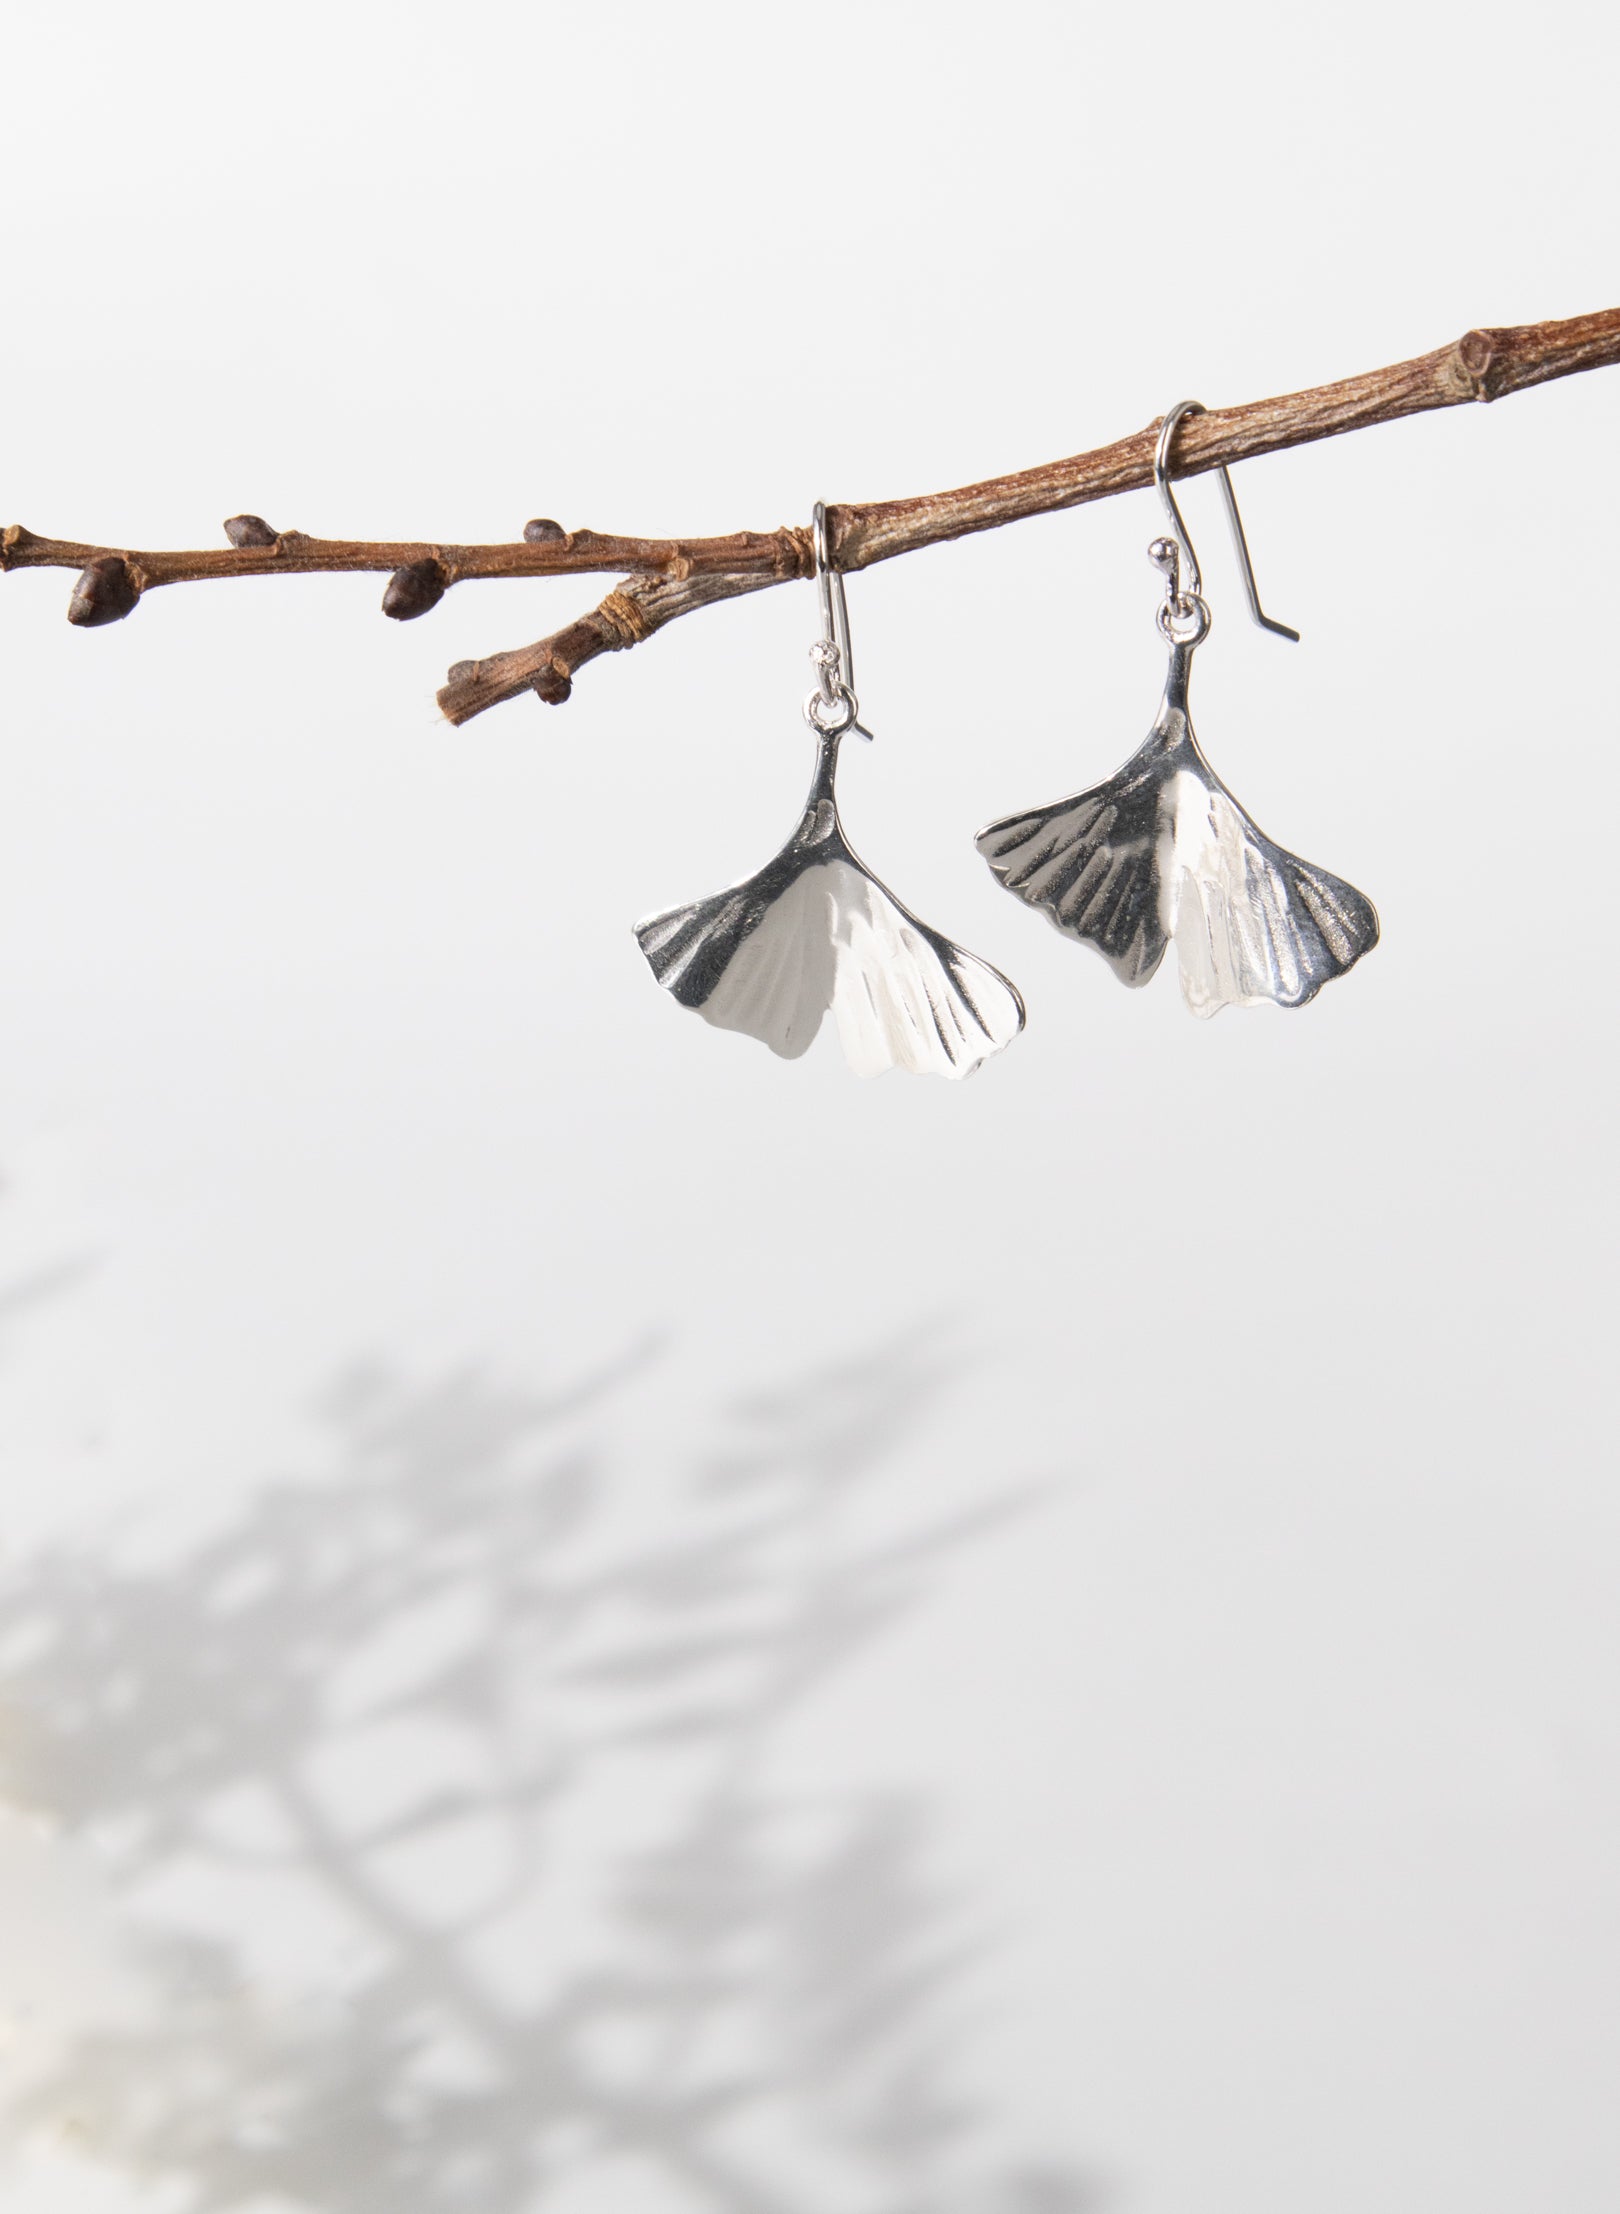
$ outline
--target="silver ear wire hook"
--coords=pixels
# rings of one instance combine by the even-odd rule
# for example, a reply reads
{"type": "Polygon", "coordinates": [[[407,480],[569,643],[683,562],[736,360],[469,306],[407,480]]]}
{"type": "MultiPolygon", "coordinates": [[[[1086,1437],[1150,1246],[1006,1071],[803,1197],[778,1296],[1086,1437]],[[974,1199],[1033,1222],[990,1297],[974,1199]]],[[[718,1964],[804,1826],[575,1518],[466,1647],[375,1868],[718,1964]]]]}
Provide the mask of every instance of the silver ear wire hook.
{"type": "Polygon", "coordinates": [[[872,734],[858,722],[859,707],[855,690],[844,576],[831,563],[826,506],[818,500],[813,511],[812,543],[823,636],[810,651],[818,673],[817,687],[805,702],[806,718],[821,737],[835,737],[851,729],[870,742],[872,734]]]}
{"type": "MultiPolygon", "coordinates": [[[[1176,404],[1163,418],[1155,451],[1154,482],[1187,568],[1185,590],[1177,574],[1172,550],[1161,539],[1150,550],[1150,556],[1167,575],[1167,609],[1182,618],[1193,610],[1175,605],[1179,602],[1202,602],[1200,567],[1170,482],[1169,455],[1175,432],[1184,417],[1206,412],[1202,403],[1186,399],[1176,404]]],[[[1247,541],[1228,469],[1223,465],[1217,469],[1234,539],[1251,614],[1259,627],[1298,643],[1299,632],[1267,616],[1261,607],[1247,541]]],[[[1209,623],[1205,607],[1200,638],[1209,623]]]]}

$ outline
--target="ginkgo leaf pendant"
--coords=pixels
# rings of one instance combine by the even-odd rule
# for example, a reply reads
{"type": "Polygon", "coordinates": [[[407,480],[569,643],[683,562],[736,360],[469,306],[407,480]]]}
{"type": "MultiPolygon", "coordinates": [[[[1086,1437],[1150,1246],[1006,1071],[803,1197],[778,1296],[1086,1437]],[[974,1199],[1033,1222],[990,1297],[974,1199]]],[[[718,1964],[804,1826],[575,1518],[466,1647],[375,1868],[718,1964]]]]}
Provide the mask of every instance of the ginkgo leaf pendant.
{"type": "Polygon", "coordinates": [[[863,1077],[897,1069],[963,1079],[1010,1042],[1024,1025],[1024,1007],[1017,990],[997,970],[933,930],[905,909],[855,856],[844,835],[833,788],[838,734],[819,733],[816,771],[802,820],[790,841],[766,868],[726,891],[655,915],[637,925],[635,935],[659,984],[716,1027],[748,1033],[788,1059],[806,1052],[830,1009],[850,1068],[863,1077]]]}
{"type": "Polygon", "coordinates": [[[1139,751],[1109,781],[1043,808],[995,822],[977,836],[976,845],[1006,889],[1047,915],[1063,934],[1095,946],[1128,986],[1147,983],[1174,942],[1186,1004],[1205,1017],[1227,1006],[1270,1002],[1287,1007],[1301,1006],[1378,943],[1379,923],[1373,904],[1353,886],[1283,850],[1261,832],[1205,761],[1193,733],[1186,704],[1191,645],[1173,642],[1164,697],[1151,733],[1139,751]]]}

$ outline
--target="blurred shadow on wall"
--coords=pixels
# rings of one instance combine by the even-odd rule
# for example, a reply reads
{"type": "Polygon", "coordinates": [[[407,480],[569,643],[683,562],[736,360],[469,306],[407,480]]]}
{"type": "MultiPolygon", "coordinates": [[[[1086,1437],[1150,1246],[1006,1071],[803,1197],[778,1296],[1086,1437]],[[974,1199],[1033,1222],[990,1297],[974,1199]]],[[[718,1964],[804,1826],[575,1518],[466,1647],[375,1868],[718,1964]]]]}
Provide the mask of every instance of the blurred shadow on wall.
{"type": "Polygon", "coordinates": [[[54,1263],[0,1286],[0,1356],[8,1350],[10,1335],[20,1319],[49,1304],[94,1275],[96,1263],[88,1257],[82,1256],[54,1263]]]}
{"type": "Polygon", "coordinates": [[[162,1995],[149,2021],[83,2036],[17,2118],[25,2127],[70,2122],[94,2151],[195,2214],[299,2208],[335,2214],[517,2214],[539,2207],[746,2214],[1091,2214],[1105,2202],[1094,2182],[1049,2163],[1000,2168],[976,2151],[995,2116],[961,2088],[956,2041],[975,1930],[931,1872],[929,1804],[907,1791],[804,1793],[774,1753],[797,1710],[922,1598],[950,1558],[1027,1503],[1000,1496],[909,1526],[882,1509],[884,1475],[962,1364],[927,1331],[726,1410],[715,1448],[690,1453],[651,1538],[639,1475],[628,1517],[597,1430],[647,1353],[549,1402],[465,1374],[419,1390],[378,1367],[347,1374],[321,1408],[331,1453],[314,1475],[271,1481],[201,1546],[157,1561],[59,1547],[9,1579],[0,1652],[12,1712],[26,1719],[26,1769],[0,1785],[88,1835],[128,1899],[162,1995]]]}

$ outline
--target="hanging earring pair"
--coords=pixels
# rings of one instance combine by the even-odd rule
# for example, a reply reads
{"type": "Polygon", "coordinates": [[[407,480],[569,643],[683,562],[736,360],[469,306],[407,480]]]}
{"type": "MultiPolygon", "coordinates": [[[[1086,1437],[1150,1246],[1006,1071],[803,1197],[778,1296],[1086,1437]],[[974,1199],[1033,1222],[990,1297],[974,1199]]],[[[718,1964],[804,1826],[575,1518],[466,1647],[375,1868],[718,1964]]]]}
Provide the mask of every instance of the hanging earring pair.
{"type": "MultiPolygon", "coordinates": [[[[1170,651],[1164,695],[1148,739],[1124,767],[1103,784],[992,824],[975,841],[1000,883],[1074,939],[1095,946],[1127,986],[1148,983],[1174,942],[1186,1004],[1205,1017],[1231,1004],[1303,1005],[1375,945],[1380,931],[1373,904],[1350,884],[1282,849],[1261,832],[1205,760],[1189,720],[1190,660],[1212,626],[1199,565],[1170,482],[1170,454],[1178,424],[1202,405],[1184,400],[1164,417],[1155,451],[1155,483],[1172,531],[1148,549],[1165,582],[1157,623],[1170,651]]],[[[849,732],[871,739],[858,717],[844,580],[830,561],[825,507],[816,505],[812,538],[823,634],[811,653],[819,676],[803,710],[818,748],[810,791],[797,831],[768,867],[725,892],[649,917],[635,934],[659,984],[715,1026],[750,1033],[787,1059],[804,1054],[831,1011],[850,1067],[867,1076],[893,1068],[963,1078],[1008,1044],[1024,1025],[1023,1000],[1004,975],[912,916],[856,857],[845,837],[834,790],[838,747],[849,732]]],[[[1218,470],[1251,612],[1260,627],[1297,642],[1298,633],[1264,615],[1229,474],[1218,470]]]]}
{"type": "MultiPolygon", "coordinates": [[[[1186,1003],[1196,1015],[1267,1001],[1286,1007],[1302,1006],[1376,944],[1380,928],[1373,904],[1353,886],[1282,849],[1262,833],[1203,758],[1187,710],[1191,659],[1211,627],[1199,566],[1171,486],[1169,460],[1176,427],[1202,404],[1183,400],[1164,417],[1155,452],[1155,483],[1173,534],[1153,541],[1148,554],[1166,580],[1157,622],[1170,650],[1164,696],[1147,741],[1108,781],[1047,806],[995,822],[977,836],[976,845],[1006,889],[1045,914],[1066,935],[1097,949],[1127,986],[1147,984],[1173,941],[1186,1003]]],[[[1263,614],[1229,472],[1218,470],[1252,615],[1261,628],[1298,642],[1298,633],[1263,614]]]]}
{"type": "Polygon", "coordinates": [[[786,1059],[804,1054],[831,1011],[847,1061],[857,1074],[876,1075],[893,1068],[963,1079],[1010,1042],[1025,1024],[1024,1003],[1006,976],[920,921],[896,900],[852,851],[843,829],[834,788],[839,745],[850,732],[871,740],[859,719],[843,576],[831,564],[825,507],[816,504],[812,538],[823,634],[811,652],[818,679],[803,708],[817,746],[813,778],[798,828],[768,867],[720,894],[665,911],[637,924],[635,935],[658,983],[714,1026],[753,1035],[786,1059]]]}

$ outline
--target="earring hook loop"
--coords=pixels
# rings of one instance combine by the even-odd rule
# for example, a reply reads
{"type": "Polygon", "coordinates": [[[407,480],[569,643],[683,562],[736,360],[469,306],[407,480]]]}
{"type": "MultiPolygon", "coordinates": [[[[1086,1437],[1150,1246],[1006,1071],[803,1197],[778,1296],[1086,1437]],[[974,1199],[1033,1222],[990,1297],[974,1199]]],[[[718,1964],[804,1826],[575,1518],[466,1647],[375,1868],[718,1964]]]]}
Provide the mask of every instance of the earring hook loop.
{"type": "MultiPolygon", "coordinates": [[[[1171,484],[1169,465],[1171,447],[1176,431],[1184,417],[1208,412],[1197,400],[1182,400],[1166,413],[1161,424],[1154,457],[1154,482],[1187,569],[1186,592],[1180,591],[1173,575],[1169,583],[1170,599],[1202,599],[1200,566],[1171,484]]],[[[1249,548],[1228,468],[1222,464],[1217,468],[1251,615],[1259,628],[1299,643],[1298,631],[1266,615],[1260,603],[1249,548]]]]}
{"type": "Polygon", "coordinates": [[[842,573],[832,564],[826,504],[818,500],[813,509],[812,541],[822,634],[810,653],[817,666],[817,687],[805,702],[805,716],[814,729],[823,738],[839,736],[852,729],[870,741],[872,734],[859,724],[845,587],[842,573]]]}

